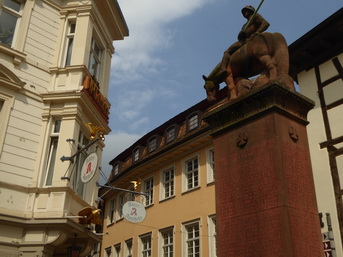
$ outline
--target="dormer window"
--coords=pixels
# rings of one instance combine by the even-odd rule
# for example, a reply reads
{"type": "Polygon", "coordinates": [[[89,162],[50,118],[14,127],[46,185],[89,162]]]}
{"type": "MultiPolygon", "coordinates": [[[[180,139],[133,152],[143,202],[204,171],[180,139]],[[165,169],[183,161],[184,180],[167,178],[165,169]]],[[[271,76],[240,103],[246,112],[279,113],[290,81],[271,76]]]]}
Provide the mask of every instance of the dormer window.
{"type": "Polygon", "coordinates": [[[139,160],[140,156],[140,149],[138,146],[133,152],[133,162],[137,162],[139,160]]]}
{"type": "Polygon", "coordinates": [[[113,167],[113,175],[118,175],[119,173],[119,163],[116,163],[113,167]]]}
{"type": "Polygon", "coordinates": [[[190,131],[199,127],[199,115],[196,111],[196,113],[192,113],[187,119],[187,127],[188,131],[190,131]]]}
{"type": "Polygon", "coordinates": [[[172,126],[168,128],[166,132],[166,143],[169,143],[175,140],[176,138],[176,127],[174,126],[172,126]]]}
{"type": "Polygon", "coordinates": [[[150,153],[156,150],[157,148],[157,137],[155,136],[151,138],[148,142],[148,149],[149,153],[150,153]]]}

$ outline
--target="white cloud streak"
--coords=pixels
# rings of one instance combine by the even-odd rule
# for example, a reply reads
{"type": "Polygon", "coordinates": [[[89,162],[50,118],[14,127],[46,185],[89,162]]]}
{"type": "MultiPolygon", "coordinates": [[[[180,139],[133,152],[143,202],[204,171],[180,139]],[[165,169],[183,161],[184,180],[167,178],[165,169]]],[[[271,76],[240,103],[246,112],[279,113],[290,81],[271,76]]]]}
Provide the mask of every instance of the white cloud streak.
{"type": "Polygon", "coordinates": [[[190,1],[180,0],[123,0],[119,2],[130,31],[130,35],[122,41],[115,42],[116,54],[113,59],[112,64],[112,76],[115,77],[113,84],[117,84],[130,81],[136,81],[143,78],[148,74],[157,74],[166,62],[157,56],[157,53],[169,47],[173,44],[173,38],[174,34],[172,30],[166,27],[169,23],[190,14],[199,8],[214,0],[194,0],[190,1]]]}
{"type": "Polygon", "coordinates": [[[115,131],[106,136],[106,147],[103,156],[103,161],[104,169],[108,174],[110,168],[108,164],[113,158],[132,144],[142,136],[137,134],[129,134],[133,131],[138,131],[144,133],[141,129],[141,127],[150,123],[149,116],[144,114],[144,108],[157,99],[170,99],[178,95],[172,87],[160,87],[161,81],[166,82],[166,79],[162,77],[157,78],[166,67],[166,61],[160,58],[159,54],[173,45],[174,31],[168,27],[171,22],[191,14],[199,8],[215,0],[193,0],[189,1],[181,0],[119,0],[119,4],[130,31],[130,35],[122,41],[114,41],[116,52],[112,59],[110,90],[111,112],[110,122],[112,129],[116,123],[121,123],[121,127],[127,125],[125,132],[119,131],[115,131]]]}
{"type": "Polygon", "coordinates": [[[102,169],[105,174],[104,175],[108,178],[112,168],[109,164],[110,161],[116,157],[116,156],[129,147],[136,141],[141,137],[141,135],[135,134],[130,134],[126,132],[122,131],[113,131],[113,132],[105,137],[105,151],[103,152],[102,159],[102,169]]]}

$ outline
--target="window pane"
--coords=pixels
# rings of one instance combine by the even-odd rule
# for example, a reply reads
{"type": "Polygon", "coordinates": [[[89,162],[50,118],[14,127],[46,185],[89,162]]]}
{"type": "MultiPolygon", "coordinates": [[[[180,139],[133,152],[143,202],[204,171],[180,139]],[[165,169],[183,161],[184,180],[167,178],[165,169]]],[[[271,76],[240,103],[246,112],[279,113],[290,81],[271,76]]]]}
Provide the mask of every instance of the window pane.
{"type": "Polygon", "coordinates": [[[149,152],[152,152],[156,150],[157,146],[157,138],[152,138],[149,142],[149,152]]]}
{"type": "Polygon", "coordinates": [[[97,76],[100,63],[100,59],[101,51],[100,47],[98,46],[94,39],[93,38],[90,51],[90,55],[88,68],[90,73],[94,76],[97,76]]]}
{"type": "Polygon", "coordinates": [[[167,143],[172,142],[175,138],[176,130],[175,132],[175,127],[173,127],[167,130],[167,143]]]}
{"type": "Polygon", "coordinates": [[[163,232],[162,231],[163,242],[162,247],[163,257],[173,257],[173,232],[172,230],[168,231],[170,230],[163,232]]]}
{"type": "Polygon", "coordinates": [[[187,232],[187,236],[186,240],[187,246],[187,256],[190,257],[195,257],[200,256],[200,244],[199,235],[200,237],[199,230],[199,225],[198,223],[196,224],[187,226],[186,228],[187,232]]]}
{"type": "Polygon", "coordinates": [[[56,120],[54,124],[54,133],[59,133],[60,131],[61,124],[61,120],[56,120]]]}
{"type": "Polygon", "coordinates": [[[49,186],[52,184],[52,180],[54,171],[56,156],[57,147],[58,143],[58,138],[52,138],[51,141],[49,156],[48,160],[47,175],[46,181],[45,185],[49,186]]]}
{"type": "Polygon", "coordinates": [[[8,46],[11,46],[17,21],[17,17],[14,16],[8,13],[4,10],[0,13],[0,42],[8,46]]]}
{"type": "Polygon", "coordinates": [[[114,175],[117,175],[119,172],[119,166],[117,163],[114,167],[114,175]]]}
{"type": "Polygon", "coordinates": [[[75,23],[71,23],[73,24],[70,24],[70,31],[71,35],[73,33],[75,33],[76,24],[75,23]]]}
{"type": "Polygon", "coordinates": [[[137,149],[136,151],[135,149],[134,156],[134,161],[140,160],[139,159],[139,149],[137,149]]]}
{"type": "Polygon", "coordinates": [[[170,197],[174,195],[174,169],[172,169],[165,171],[164,174],[163,182],[164,184],[164,198],[166,198],[170,197]]]}
{"type": "Polygon", "coordinates": [[[66,64],[65,63],[66,67],[68,65],[70,65],[72,50],[73,46],[73,42],[74,38],[69,38],[68,41],[67,49],[66,64]]]}
{"type": "Polygon", "coordinates": [[[194,129],[198,127],[198,116],[199,115],[195,114],[189,118],[189,130],[190,130],[194,129]]]}
{"type": "Polygon", "coordinates": [[[97,58],[98,57],[100,56],[100,49],[96,43],[94,43],[94,52],[97,58]]]}
{"type": "Polygon", "coordinates": [[[0,110],[1,112],[4,102],[4,100],[0,99],[0,110]]]}
{"type": "Polygon", "coordinates": [[[153,178],[150,179],[145,181],[145,186],[146,202],[146,206],[151,205],[153,202],[153,178]]]}
{"type": "Polygon", "coordinates": [[[13,0],[4,0],[4,6],[5,6],[18,12],[20,11],[20,9],[21,3],[17,1],[13,0]]]}

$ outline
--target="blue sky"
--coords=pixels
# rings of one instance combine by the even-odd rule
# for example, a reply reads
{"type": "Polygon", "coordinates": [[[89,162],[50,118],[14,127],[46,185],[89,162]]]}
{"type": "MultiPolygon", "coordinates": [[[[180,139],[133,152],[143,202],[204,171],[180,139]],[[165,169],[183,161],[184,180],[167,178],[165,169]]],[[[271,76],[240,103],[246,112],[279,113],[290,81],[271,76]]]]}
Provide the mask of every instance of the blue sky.
{"type": "MultiPolygon", "coordinates": [[[[108,164],[114,157],[131,145],[139,138],[181,112],[202,100],[206,97],[203,85],[202,74],[208,75],[217,63],[221,60],[223,52],[233,43],[237,40],[238,33],[246,20],[241,13],[241,9],[247,5],[259,6],[260,0],[242,1],[224,0],[118,0],[130,31],[130,36],[121,41],[114,41],[116,52],[112,59],[110,88],[108,97],[111,104],[110,125],[112,131],[106,138],[102,164],[102,169],[107,175],[111,168],[108,164]]],[[[343,0],[265,0],[258,12],[271,24],[267,31],[283,33],[289,45],[342,7],[343,0]]]]}

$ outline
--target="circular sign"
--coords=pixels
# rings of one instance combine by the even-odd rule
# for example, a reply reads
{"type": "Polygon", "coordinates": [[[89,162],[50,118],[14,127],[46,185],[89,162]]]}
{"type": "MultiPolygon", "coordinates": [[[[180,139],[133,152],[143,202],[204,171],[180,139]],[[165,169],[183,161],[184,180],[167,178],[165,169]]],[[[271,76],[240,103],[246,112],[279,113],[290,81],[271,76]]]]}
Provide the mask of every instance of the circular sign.
{"type": "Polygon", "coordinates": [[[137,223],[141,222],[145,219],[146,215],[146,211],[144,205],[138,202],[133,201],[129,201],[125,203],[123,207],[123,215],[125,219],[133,223],[137,223]]]}
{"type": "Polygon", "coordinates": [[[92,154],[88,155],[83,164],[81,171],[81,181],[84,183],[86,183],[90,181],[93,177],[97,169],[98,157],[96,153],[90,153],[92,154]]]}

